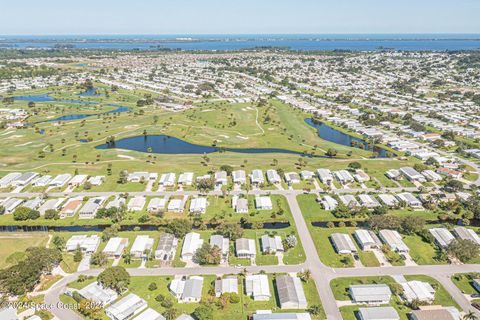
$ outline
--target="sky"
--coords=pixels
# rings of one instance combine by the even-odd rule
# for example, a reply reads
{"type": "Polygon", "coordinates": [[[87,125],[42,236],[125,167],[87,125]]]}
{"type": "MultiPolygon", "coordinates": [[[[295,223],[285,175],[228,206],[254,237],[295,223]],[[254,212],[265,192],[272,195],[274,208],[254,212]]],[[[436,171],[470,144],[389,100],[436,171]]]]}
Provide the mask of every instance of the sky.
{"type": "Polygon", "coordinates": [[[342,34],[357,33],[361,34],[380,33],[480,33],[480,0],[232,0],[84,0],[80,1],[64,0],[1,0],[0,34],[7,35],[120,34],[342,34]]]}

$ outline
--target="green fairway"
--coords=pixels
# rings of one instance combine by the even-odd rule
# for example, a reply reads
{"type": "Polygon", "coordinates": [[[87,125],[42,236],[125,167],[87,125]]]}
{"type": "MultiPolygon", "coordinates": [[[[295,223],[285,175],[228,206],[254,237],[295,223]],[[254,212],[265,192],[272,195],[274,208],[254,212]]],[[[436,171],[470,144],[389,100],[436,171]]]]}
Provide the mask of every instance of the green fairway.
{"type": "Polygon", "coordinates": [[[48,240],[48,234],[43,233],[35,234],[22,234],[4,233],[0,233],[0,268],[4,268],[14,264],[18,260],[23,258],[25,250],[30,247],[45,247],[48,240]]]}

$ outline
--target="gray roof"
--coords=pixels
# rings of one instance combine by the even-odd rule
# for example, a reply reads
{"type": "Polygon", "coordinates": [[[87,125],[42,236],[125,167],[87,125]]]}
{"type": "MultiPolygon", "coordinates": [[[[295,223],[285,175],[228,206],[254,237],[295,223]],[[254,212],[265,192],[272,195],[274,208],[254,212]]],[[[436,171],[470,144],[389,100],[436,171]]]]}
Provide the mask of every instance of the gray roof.
{"type": "Polygon", "coordinates": [[[184,290],[182,296],[184,298],[193,298],[200,299],[202,295],[203,282],[203,278],[197,277],[193,277],[187,280],[186,279],[184,290]]]}
{"type": "Polygon", "coordinates": [[[370,308],[359,308],[359,314],[363,317],[360,317],[364,320],[399,320],[400,318],[396,310],[392,307],[374,307],[370,308]]]}
{"type": "Polygon", "coordinates": [[[391,295],[391,291],[388,285],[384,284],[363,284],[359,285],[350,285],[349,290],[353,299],[358,302],[361,301],[369,302],[382,301],[386,301],[390,300],[391,295]]]}
{"type": "Polygon", "coordinates": [[[170,251],[174,248],[173,247],[177,245],[178,240],[176,239],[174,235],[167,233],[162,233],[160,236],[156,249],[156,251],[162,250],[166,252],[170,251]]]}
{"type": "Polygon", "coordinates": [[[348,234],[336,233],[335,233],[331,235],[331,239],[338,253],[339,252],[349,251],[352,252],[356,252],[357,250],[353,242],[348,234]]]}
{"type": "Polygon", "coordinates": [[[278,276],[276,279],[276,285],[280,302],[282,304],[291,302],[306,306],[307,303],[304,291],[302,286],[301,281],[298,277],[293,277],[286,275],[282,276],[278,276]]]}
{"type": "Polygon", "coordinates": [[[268,313],[262,314],[264,313],[260,314],[254,314],[252,318],[254,320],[311,320],[311,317],[309,313],[268,313]]]}

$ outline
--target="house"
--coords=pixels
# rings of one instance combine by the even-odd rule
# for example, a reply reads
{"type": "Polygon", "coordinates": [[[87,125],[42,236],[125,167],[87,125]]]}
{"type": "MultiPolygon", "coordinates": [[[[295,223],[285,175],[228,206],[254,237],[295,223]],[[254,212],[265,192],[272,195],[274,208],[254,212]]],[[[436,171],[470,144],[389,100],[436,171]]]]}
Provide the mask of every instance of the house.
{"type": "Polygon", "coordinates": [[[250,179],[251,179],[251,183],[255,185],[261,185],[265,183],[265,181],[262,170],[256,169],[254,171],[253,169],[250,179]]]}
{"type": "Polygon", "coordinates": [[[93,176],[88,179],[88,181],[89,183],[94,186],[99,186],[104,182],[105,178],[104,176],[93,176]]]}
{"type": "Polygon", "coordinates": [[[115,320],[125,320],[130,318],[138,314],[147,308],[148,306],[147,302],[143,299],[134,294],[130,293],[128,295],[112,305],[105,310],[106,314],[110,319],[115,320]]]}
{"type": "Polygon", "coordinates": [[[381,204],[371,195],[366,194],[362,194],[357,197],[361,200],[360,201],[361,205],[369,209],[381,206],[381,204]]]}
{"type": "Polygon", "coordinates": [[[269,301],[271,297],[269,282],[268,276],[264,274],[259,274],[255,275],[245,275],[245,291],[248,296],[252,297],[254,301],[269,301]]]}
{"type": "Polygon", "coordinates": [[[164,198],[152,198],[149,203],[147,207],[147,211],[150,212],[159,212],[164,210],[166,205],[166,199],[164,198]]]}
{"type": "Polygon", "coordinates": [[[480,279],[473,279],[472,283],[475,289],[479,292],[480,292],[480,279]]]}
{"type": "Polygon", "coordinates": [[[39,208],[38,211],[39,211],[41,215],[45,215],[45,212],[52,209],[58,211],[62,203],[64,202],[65,198],[58,198],[54,199],[49,199],[44,202],[39,208]]]}
{"type": "Polygon", "coordinates": [[[455,227],[454,230],[454,234],[459,238],[465,240],[469,240],[476,244],[480,245],[480,238],[476,232],[474,230],[463,227],[455,227]]]}
{"type": "Polygon", "coordinates": [[[400,170],[401,174],[408,180],[414,182],[412,181],[424,182],[426,181],[425,177],[413,168],[411,167],[404,167],[400,168],[400,170]]]}
{"type": "Polygon", "coordinates": [[[313,180],[315,176],[315,173],[311,171],[306,170],[302,170],[300,173],[301,176],[303,180],[313,180]]]}
{"type": "Polygon", "coordinates": [[[170,292],[176,297],[179,303],[196,303],[200,302],[202,296],[202,292],[204,279],[200,276],[192,276],[187,279],[175,279],[170,283],[169,288],[170,292]]]}
{"type": "Polygon", "coordinates": [[[279,252],[284,252],[284,248],[283,246],[281,237],[277,235],[272,237],[269,237],[271,236],[264,234],[260,239],[262,251],[262,253],[267,254],[269,254],[279,252]]]}
{"type": "Polygon", "coordinates": [[[72,187],[77,187],[82,185],[87,181],[88,177],[88,175],[82,174],[78,174],[80,175],[75,175],[68,183],[69,186],[72,187]]]}
{"type": "Polygon", "coordinates": [[[32,186],[37,187],[44,187],[48,185],[52,179],[52,176],[48,175],[45,175],[36,179],[32,182],[32,186]]]}
{"type": "Polygon", "coordinates": [[[281,309],[307,309],[307,301],[301,280],[295,276],[283,275],[276,277],[276,287],[280,304],[281,309]]]}
{"type": "Polygon", "coordinates": [[[232,172],[232,178],[234,183],[238,185],[242,185],[246,183],[246,174],[244,170],[236,170],[232,172]]]}
{"type": "Polygon", "coordinates": [[[252,320],[311,320],[311,315],[308,313],[273,313],[270,311],[267,312],[262,310],[257,310],[257,312],[256,313],[252,315],[252,320]]]}
{"type": "Polygon", "coordinates": [[[173,261],[175,256],[178,244],[178,239],[172,234],[166,233],[162,233],[157,244],[154,254],[156,260],[169,261],[173,261]]]}
{"type": "Polygon", "coordinates": [[[337,253],[342,254],[350,254],[358,251],[357,250],[356,247],[352,240],[348,234],[337,233],[333,233],[330,237],[331,242],[337,253]]]}
{"type": "Polygon", "coordinates": [[[391,291],[388,285],[384,284],[361,284],[359,285],[350,285],[349,289],[349,293],[354,303],[363,304],[373,304],[377,305],[382,304],[388,304],[390,300],[391,296],[391,291]]]}
{"type": "Polygon", "coordinates": [[[397,206],[399,202],[397,198],[394,196],[390,194],[379,194],[378,197],[383,204],[390,208],[396,207],[397,206]]]}
{"type": "Polygon", "coordinates": [[[437,245],[442,249],[446,249],[451,242],[455,239],[451,232],[448,229],[444,228],[433,228],[429,229],[429,231],[433,236],[437,245]]]}
{"type": "Polygon", "coordinates": [[[139,212],[137,211],[142,211],[144,207],[146,202],[146,198],[142,196],[136,196],[132,198],[131,198],[128,203],[127,208],[130,211],[139,212]]]}
{"type": "Polygon", "coordinates": [[[62,174],[58,175],[49,182],[49,186],[52,187],[61,187],[65,185],[72,177],[72,175],[68,174],[62,174]]]}
{"type": "Polygon", "coordinates": [[[184,186],[188,186],[192,185],[193,179],[194,174],[191,172],[187,172],[180,174],[178,181],[178,184],[184,186]]]}
{"type": "Polygon", "coordinates": [[[220,172],[216,172],[214,176],[215,184],[215,185],[220,186],[227,185],[228,181],[227,176],[227,172],[225,171],[218,171],[220,172]]]}
{"type": "Polygon", "coordinates": [[[215,280],[215,285],[214,283],[215,291],[215,296],[219,298],[222,294],[229,293],[237,293],[238,295],[238,280],[236,276],[227,276],[227,277],[215,280]]]}
{"type": "Polygon", "coordinates": [[[325,210],[330,211],[335,210],[338,204],[337,200],[336,200],[332,197],[328,195],[325,195],[321,201],[321,203],[322,205],[325,210]]]}
{"type": "Polygon", "coordinates": [[[438,174],[443,175],[449,177],[453,179],[460,179],[462,176],[462,172],[448,168],[442,167],[440,169],[439,167],[436,171],[438,174]]]}
{"type": "Polygon", "coordinates": [[[353,176],[356,181],[360,183],[364,183],[365,182],[370,181],[370,176],[363,171],[364,170],[358,169],[355,172],[355,174],[353,176]]]}
{"type": "Polygon", "coordinates": [[[134,172],[128,174],[127,179],[128,182],[138,182],[145,181],[149,179],[150,175],[148,172],[134,172]]]}
{"type": "Polygon", "coordinates": [[[38,176],[38,173],[32,172],[24,172],[26,173],[22,173],[21,175],[11,182],[11,185],[17,187],[22,186],[22,187],[27,185],[34,179],[38,176]]]}
{"type": "Polygon", "coordinates": [[[181,256],[182,260],[193,260],[194,256],[196,252],[203,244],[203,239],[200,238],[200,234],[194,232],[190,232],[185,236],[181,253],[181,256]]]}
{"type": "Polygon", "coordinates": [[[422,171],[422,175],[424,175],[427,180],[430,181],[437,182],[435,181],[440,181],[442,180],[442,176],[441,176],[432,170],[424,170],[426,171],[422,171]]]}
{"type": "Polygon", "coordinates": [[[128,238],[112,237],[114,238],[110,238],[105,247],[103,251],[103,253],[110,257],[114,257],[116,258],[121,257],[125,249],[128,245],[128,238]]]}
{"type": "Polygon", "coordinates": [[[301,182],[300,176],[298,173],[294,172],[288,172],[284,174],[285,180],[288,185],[297,184],[301,182]]]}
{"type": "Polygon", "coordinates": [[[267,179],[268,182],[272,184],[277,184],[281,182],[281,178],[277,171],[272,169],[270,169],[266,171],[267,179]]]}
{"type": "Polygon", "coordinates": [[[81,206],[83,202],[83,201],[82,197],[75,197],[77,198],[72,198],[68,199],[64,206],[62,207],[61,212],[60,211],[61,216],[65,216],[69,217],[74,216],[81,206]]]}
{"type": "Polygon", "coordinates": [[[130,250],[130,255],[134,258],[140,258],[144,257],[147,251],[151,251],[152,248],[154,243],[154,239],[149,237],[148,235],[140,235],[136,237],[134,242],[130,250]]]}
{"type": "Polygon", "coordinates": [[[412,310],[410,317],[411,320],[433,320],[431,319],[438,320],[460,320],[461,316],[459,312],[456,308],[452,307],[430,306],[422,306],[417,310],[412,310]]]}
{"type": "Polygon", "coordinates": [[[328,169],[317,169],[317,175],[321,182],[326,185],[331,185],[333,182],[333,177],[331,171],[328,169]]]}
{"type": "Polygon", "coordinates": [[[38,198],[35,198],[25,201],[22,206],[28,208],[32,210],[37,210],[43,202],[43,200],[37,197],[38,198]]]}
{"type": "Polygon", "coordinates": [[[232,206],[235,210],[236,213],[248,213],[248,199],[244,198],[240,198],[236,195],[232,197],[232,206]]]}
{"type": "Polygon", "coordinates": [[[432,303],[435,298],[435,291],[429,283],[415,280],[415,281],[400,282],[401,287],[402,285],[403,291],[402,296],[406,301],[411,302],[415,300],[423,302],[432,303]]]}
{"type": "Polygon", "coordinates": [[[350,208],[354,208],[360,206],[360,205],[354,196],[349,194],[345,194],[347,195],[340,195],[339,198],[342,203],[346,206],[350,208]]]}
{"type": "Polygon", "coordinates": [[[237,239],[236,239],[235,243],[236,257],[241,258],[251,259],[256,257],[256,253],[255,240],[251,239],[241,238],[237,239]]]}
{"type": "Polygon", "coordinates": [[[182,213],[184,209],[184,203],[182,199],[171,199],[169,203],[166,211],[178,213],[182,213]]]}
{"type": "Polygon", "coordinates": [[[6,175],[0,179],[0,188],[5,188],[9,186],[14,181],[19,178],[22,174],[18,172],[14,172],[6,175]]]}
{"type": "Polygon", "coordinates": [[[213,246],[217,246],[221,250],[222,254],[222,258],[224,261],[228,258],[229,248],[229,239],[220,235],[212,235],[210,238],[210,244],[213,248],[213,246]]]}
{"type": "Polygon", "coordinates": [[[175,185],[176,177],[175,173],[165,173],[167,174],[162,174],[159,181],[159,185],[166,187],[172,187],[175,185]]]}
{"type": "Polygon", "coordinates": [[[396,230],[392,230],[384,229],[385,230],[380,230],[379,234],[379,238],[394,251],[401,253],[406,253],[410,252],[408,247],[403,241],[401,236],[396,230]]]}
{"type": "Polygon", "coordinates": [[[338,181],[343,184],[346,184],[350,182],[353,182],[354,180],[353,176],[346,170],[338,170],[340,171],[335,171],[334,174],[338,181]]]}
{"type": "Polygon", "coordinates": [[[114,208],[120,209],[121,207],[125,205],[126,201],[126,199],[117,195],[117,196],[107,204],[105,208],[107,209],[114,208]]]}
{"type": "Polygon", "coordinates": [[[84,298],[93,302],[100,303],[105,306],[111,303],[117,299],[118,295],[116,291],[109,288],[105,288],[96,281],[77,291],[84,298]]]}
{"type": "Polygon", "coordinates": [[[190,203],[189,212],[195,214],[202,214],[206,212],[207,204],[207,198],[203,197],[199,197],[197,198],[193,198],[190,203]]]}
{"type": "Polygon", "coordinates": [[[156,311],[150,308],[147,309],[139,315],[132,320],[165,320],[166,318],[156,311]]]}
{"type": "Polygon", "coordinates": [[[385,174],[389,179],[397,181],[402,179],[402,175],[400,171],[395,169],[391,169],[387,171],[386,172],[385,174]]]}
{"type": "Polygon", "coordinates": [[[82,219],[93,219],[95,216],[98,210],[103,204],[105,202],[105,198],[103,197],[94,197],[89,199],[88,199],[84,206],[79,210],[79,218],[82,219]]]}
{"type": "Polygon", "coordinates": [[[421,201],[415,197],[412,193],[406,192],[402,193],[400,193],[396,195],[399,201],[403,201],[404,202],[412,208],[415,209],[423,209],[423,207],[421,201]]]}
{"type": "Polygon", "coordinates": [[[273,207],[271,199],[269,196],[257,196],[255,199],[255,205],[257,210],[272,210],[273,207]]]}
{"type": "Polygon", "coordinates": [[[381,246],[381,242],[380,240],[374,232],[370,230],[358,229],[360,230],[355,230],[354,235],[355,238],[362,249],[363,250],[370,250],[374,248],[380,248],[381,246]]]}
{"type": "Polygon", "coordinates": [[[400,317],[394,307],[389,306],[387,307],[377,307],[363,308],[359,308],[358,312],[358,316],[359,320],[400,320],[400,317]]]}
{"type": "Polygon", "coordinates": [[[96,251],[100,244],[101,240],[99,236],[97,235],[89,235],[91,236],[83,235],[73,235],[66,243],[66,251],[70,252],[74,251],[78,248],[79,248],[84,252],[88,254],[93,253],[96,251]]]}
{"type": "Polygon", "coordinates": [[[24,201],[23,199],[15,198],[7,198],[2,204],[2,205],[5,209],[5,213],[8,214],[13,213],[17,207],[19,207],[24,201]]]}
{"type": "Polygon", "coordinates": [[[17,310],[14,308],[10,306],[6,306],[8,307],[0,308],[0,319],[5,320],[19,320],[19,318],[17,314],[17,310]]]}

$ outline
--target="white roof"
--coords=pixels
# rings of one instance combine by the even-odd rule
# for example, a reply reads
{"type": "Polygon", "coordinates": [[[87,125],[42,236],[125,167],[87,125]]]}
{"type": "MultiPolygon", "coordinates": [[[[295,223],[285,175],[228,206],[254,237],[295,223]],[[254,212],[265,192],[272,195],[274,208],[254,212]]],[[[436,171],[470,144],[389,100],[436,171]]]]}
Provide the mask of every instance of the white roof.
{"type": "Polygon", "coordinates": [[[256,296],[270,296],[270,290],[268,276],[264,274],[259,274],[255,275],[248,275],[245,277],[246,289],[247,295],[256,296]]]}
{"type": "Polygon", "coordinates": [[[106,309],[107,314],[111,314],[117,319],[122,320],[126,319],[136,311],[143,308],[147,307],[147,302],[136,295],[131,293],[119,301],[112,305],[106,309]]]}
{"type": "Polygon", "coordinates": [[[151,249],[153,245],[154,241],[154,239],[149,237],[148,235],[140,235],[138,236],[137,236],[130,250],[130,252],[142,252],[142,253],[147,249],[151,249]]]}
{"type": "Polygon", "coordinates": [[[183,245],[181,254],[182,256],[187,255],[193,255],[203,244],[203,239],[200,238],[200,234],[193,232],[189,232],[191,233],[186,234],[183,245]]]}
{"type": "Polygon", "coordinates": [[[161,314],[154,310],[150,308],[147,309],[139,315],[132,320],[165,320],[165,316],[164,318],[161,314]]]}

